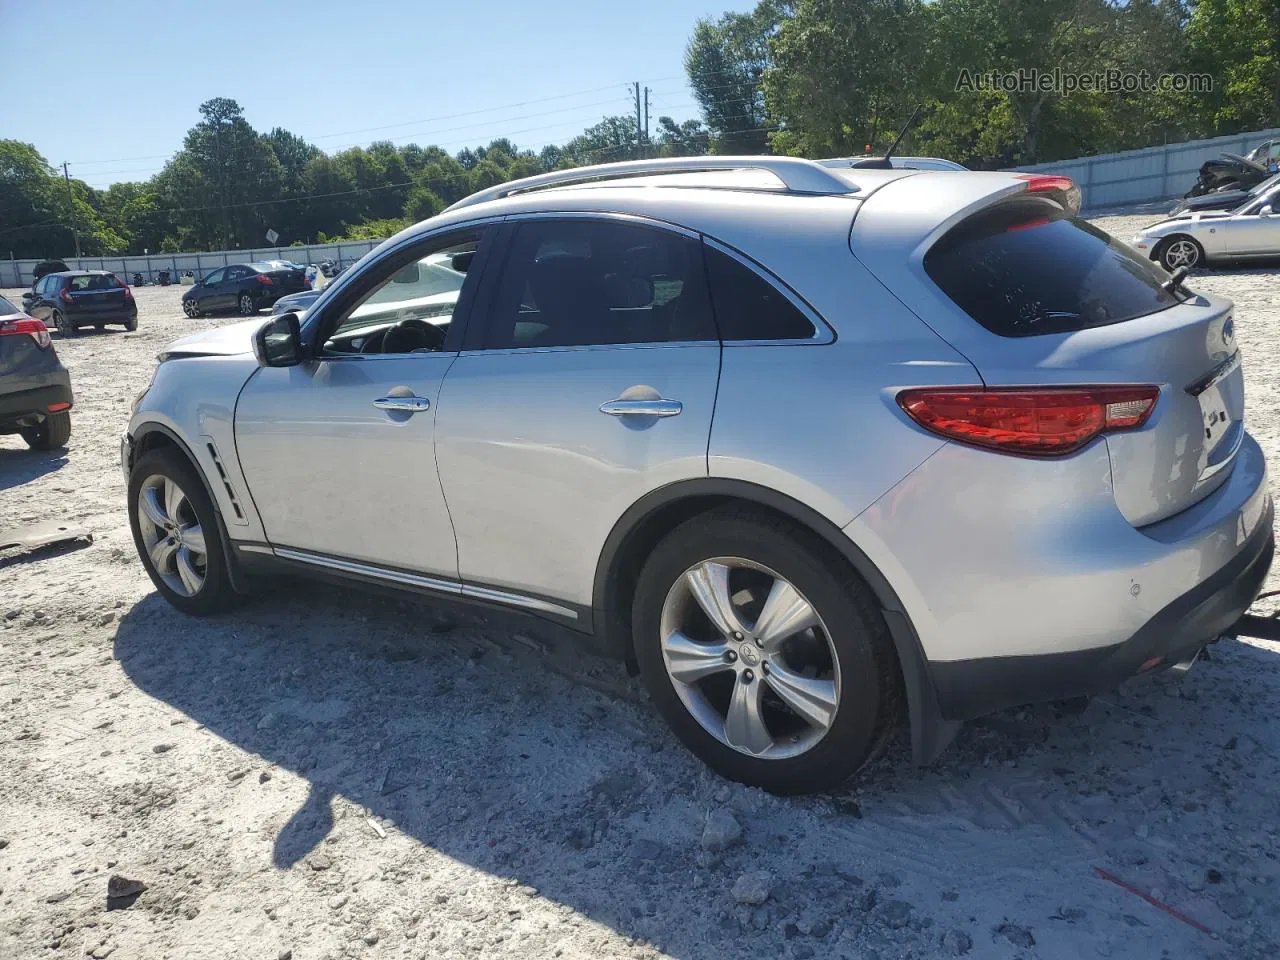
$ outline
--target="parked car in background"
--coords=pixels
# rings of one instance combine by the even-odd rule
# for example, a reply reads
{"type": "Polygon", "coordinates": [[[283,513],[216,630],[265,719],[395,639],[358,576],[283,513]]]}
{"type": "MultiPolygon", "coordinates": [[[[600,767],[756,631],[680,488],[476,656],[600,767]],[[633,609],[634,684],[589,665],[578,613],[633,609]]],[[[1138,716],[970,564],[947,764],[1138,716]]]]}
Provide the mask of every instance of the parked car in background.
{"type": "Polygon", "coordinates": [[[967,171],[966,167],[956,162],[940,158],[903,156],[892,156],[887,159],[882,156],[865,155],[858,157],[836,158],[819,161],[825,166],[838,167],[848,167],[856,169],[899,169],[967,171]]]}
{"type": "Polygon", "coordinates": [[[1144,228],[1129,242],[1137,249],[1169,270],[1223,261],[1280,258],[1280,181],[1232,210],[1187,211],[1144,228]]]}
{"type": "Polygon", "coordinates": [[[66,272],[70,270],[69,266],[63,261],[59,260],[47,260],[37,264],[33,271],[33,286],[37,281],[51,273],[60,272],[66,272]]]}
{"type": "Polygon", "coordinates": [[[69,375],[59,360],[48,330],[42,321],[30,316],[6,299],[0,296],[0,434],[20,434],[29,446],[38,450],[50,450],[65,446],[71,434],[70,410],[74,404],[69,375]]]}
{"type": "Polygon", "coordinates": [[[1280,174],[1275,174],[1250,189],[1232,190],[1220,190],[1195,197],[1185,198],[1177,203],[1169,212],[1169,216],[1175,216],[1187,212],[1235,209],[1248,201],[1280,184],[1280,174]]]}
{"type": "Polygon", "coordinates": [[[877,754],[905,712],[917,760],[932,760],[966,719],[1018,704],[1100,693],[1130,677],[1189,662],[1252,604],[1271,565],[1273,512],[1262,451],[1244,427],[1243,377],[1228,300],[1189,293],[1128,247],[1077,217],[1080,191],[1064,176],[840,168],[791,157],[688,157],[562,170],[484,190],[385,243],[325,291],[309,309],[186,337],[166,350],[121,439],[130,523],[141,562],[165,600],[190,615],[225,609],[256,575],[299,572],[538,614],[587,634],[638,669],[658,709],[685,745],[724,776],[784,793],[822,789],[844,779],[877,754]]]}
{"type": "Polygon", "coordinates": [[[1183,197],[1195,198],[1217,191],[1231,191],[1248,190],[1265,180],[1272,172],[1266,164],[1266,157],[1260,155],[1258,160],[1253,159],[1256,149],[1248,158],[1224,152],[1219,158],[1206,161],[1200,168],[1197,180],[1183,197]]]}
{"type": "Polygon", "coordinates": [[[64,337],[74,336],[81,327],[92,326],[101,331],[108,325],[123,325],[127,331],[137,330],[137,306],[130,287],[113,273],[102,271],[83,271],[50,274],[38,281],[33,289],[23,297],[25,307],[30,314],[54,328],[64,337]]]}
{"type": "MultiPolygon", "coordinates": [[[[469,253],[450,257],[435,255],[408,265],[387,281],[381,289],[371,294],[366,302],[366,311],[379,304],[395,304],[397,309],[417,309],[431,298],[451,294],[455,299],[465,280],[466,267],[470,261],[469,253]]],[[[293,311],[305,311],[324,291],[312,289],[289,295],[276,302],[272,311],[273,315],[293,311]]],[[[446,299],[439,302],[453,302],[446,299]]]]}
{"type": "Polygon", "coordinates": [[[182,294],[182,309],[189,318],[207,314],[236,311],[247,316],[255,314],[261,309],[272,305],[283,296],[307,289],[305,269],[282,261],[260,261],[249,263],[230,265],[213,271],[182,294]]]}

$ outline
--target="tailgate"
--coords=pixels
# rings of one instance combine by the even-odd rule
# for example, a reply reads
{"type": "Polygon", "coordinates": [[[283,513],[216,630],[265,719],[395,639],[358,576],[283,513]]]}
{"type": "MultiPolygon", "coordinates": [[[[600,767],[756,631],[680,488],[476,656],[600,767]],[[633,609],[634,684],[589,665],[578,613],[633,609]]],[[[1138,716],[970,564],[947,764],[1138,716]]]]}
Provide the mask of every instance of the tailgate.
{"type": "MultiPolygon", "coordinates": [[[[992,194],[959,210],[932,230],[876,243],[890,225],[887,196],[896,183],[872,195],[857,216],[851,241],[852,249],[900,299],[973,364],[987,387],[1154,385],[1161,394],[1148,420],[1140,428],[1112,430],[1093,442],[1107,444],[1116,504],[1135,527],[1155,522],[1188,508],[1225,481],[1243,438],[1243,379],[1229,302],[1166,288],[1167,273],[1087,222],[1072,217],[1056,202],[1030,192],[992,194]]],[[[922,178],[912,178],[919,194],[930,184],[922,178]]],[[[947,201],[940,193],[932,202],[941,207],[947,201]]]]}
{"type": "Polygon", "coordinates": [[[1186,509],[1213,491],[1225,480],[1243,438],[1244,390],[1240,353],[1235,346],[1231,303],[1198,295],[1183,304],[1117,324],[1061,335],[1025,338],[965,350],[988,386],[1036,384],[1154,384],[1162,391],[1150,420],[1140,429],[1108,433],[1105,438],[1111,462],[1114,496],[1123,515],[1136,526],[1158,521],[1186,509]]]}

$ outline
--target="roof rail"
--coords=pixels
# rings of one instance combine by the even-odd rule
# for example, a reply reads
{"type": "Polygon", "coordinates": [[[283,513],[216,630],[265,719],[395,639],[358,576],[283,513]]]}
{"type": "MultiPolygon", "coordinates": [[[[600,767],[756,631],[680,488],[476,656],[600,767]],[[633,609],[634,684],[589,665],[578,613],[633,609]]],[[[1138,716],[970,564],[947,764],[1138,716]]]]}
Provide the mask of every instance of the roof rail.
{"type": "Polygon", "coordinates": [[[599,164],[546,173],[512,181],[473,193],[448,207],[449,211],[533,190],[595,180],[658,174],[698,172],[733,169],[760,169],[775,174],[789,192],[805,194],[824,195],[851,193],[857,189],[818,163],[807,159],[778,156],[712,156],[708,157],[680,157],[599,164]]]}

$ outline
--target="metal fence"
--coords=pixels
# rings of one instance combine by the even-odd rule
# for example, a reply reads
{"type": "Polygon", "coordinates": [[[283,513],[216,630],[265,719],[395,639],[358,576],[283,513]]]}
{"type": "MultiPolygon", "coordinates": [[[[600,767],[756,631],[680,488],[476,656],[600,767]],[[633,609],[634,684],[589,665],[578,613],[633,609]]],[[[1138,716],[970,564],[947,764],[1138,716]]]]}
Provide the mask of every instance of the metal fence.
{"type": "Polygon", "coordinates": [[[1072,178],[1082,189],[1084,208],[1090,211],[1181,197],[1195,182],[1201,164],[1226,152],[1245,156],[1263,141],[1280,136],[1280,127],[1263,130],[1082,158],[1018,167],[1019,171],[1063,174],[1072,178]]]}
{"type": "MultiPolygon", "coordinates": [[[[322,245],[275,247],[194,253],[158,254],[143,256],[61,258],[73,270],[108,270],[132,284],[134,274],[140,274],[148,284],[154,282],[161,271],[168,271],[172,282],[180,284],[182,275],[190,272],[197,280],[216,268],[230,264],[270,260],[287,260],[305,265],[330,260],[339,265],[351,265],[382,241],[363,240],[322,245]]],[[[0,287],[27,287],[33,282],[32,271],[41,260],[0,260],[0,287]]]]}

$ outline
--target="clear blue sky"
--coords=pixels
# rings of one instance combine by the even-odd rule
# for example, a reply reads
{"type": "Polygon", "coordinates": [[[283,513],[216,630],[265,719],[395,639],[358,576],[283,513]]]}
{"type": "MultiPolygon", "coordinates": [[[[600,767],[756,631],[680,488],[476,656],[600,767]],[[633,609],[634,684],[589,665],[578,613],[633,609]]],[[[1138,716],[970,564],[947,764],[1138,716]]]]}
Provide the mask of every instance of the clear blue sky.
{"type": "Polygon", "coordinates": [[[250,123],[262,132],[281,125],[328,152],[378,139],[439,145],[453,151],[506,135],[522,148],[565,141],[605,115],[634,110],[628,84],[636,80],[651,87],[650,126],[664,113],[682,121],[698,114],[682,68],[683,50],[698,17],[754,7],[740,0],[646,0],[636,3],[577,0],[291,0],[228,0],[207,6],[167,0],[0,0],[0,31],[10,55],[0,88],[0,136],[31,142],[54,166],[69,160],[72,174],[99,188],[119,180],[142,180],[160,169],[198,118],[198,104],[217,95],[236,99],[250,123]]]}

